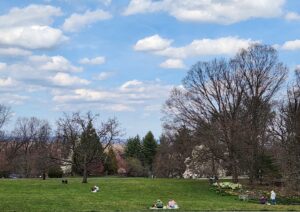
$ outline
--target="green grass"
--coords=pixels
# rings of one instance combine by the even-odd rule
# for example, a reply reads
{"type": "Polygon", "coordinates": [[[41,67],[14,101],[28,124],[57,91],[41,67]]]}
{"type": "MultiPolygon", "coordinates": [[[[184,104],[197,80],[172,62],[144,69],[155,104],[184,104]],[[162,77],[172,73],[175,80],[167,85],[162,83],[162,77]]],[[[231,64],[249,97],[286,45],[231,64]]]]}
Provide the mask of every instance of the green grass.
{"type": "Polygon", "coordinates": [[[300,206],[285,206],[281,205],[271,206],[257,204],[239,201],[236,197],[230,196],[221,196],[210,190],[207,181],[197,180],[161,179],[127,178],[90,178],[88,184],[82,184],[80,178],[70,178],[67,185],[61,183],[61,179],[47,179],[45,182],[40,179],[16,179],[14,180],[0,179],[0,211],[140,211],[147,210],[155,200],[159,198],[165,203],[172,198],[176,200],[182,210],[186,211],[191,210],[285,210],[300,210],[300,206]],[[100,186],[100,192],[96,193],[91,193],[89,188],[94,185],[100,186]]]}

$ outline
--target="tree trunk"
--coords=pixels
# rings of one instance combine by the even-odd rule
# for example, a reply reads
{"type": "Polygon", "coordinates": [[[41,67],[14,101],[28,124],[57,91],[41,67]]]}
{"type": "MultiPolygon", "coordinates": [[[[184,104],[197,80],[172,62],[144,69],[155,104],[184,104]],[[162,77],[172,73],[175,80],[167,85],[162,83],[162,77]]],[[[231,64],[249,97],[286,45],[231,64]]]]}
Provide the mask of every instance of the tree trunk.
{"type": "Polygon", "coordinates": [[[42,179],[45,180],[46,180],[46,175],[45,170],[42,175],[42,179]]]}
{"type": "Polygon", "coordinates": [[[83,173],[83,178],[82,183],[87,183],[87,161],[86,163],[87,157],[85,153],[84,158],[83,170],[84,168],[83,173]]]}

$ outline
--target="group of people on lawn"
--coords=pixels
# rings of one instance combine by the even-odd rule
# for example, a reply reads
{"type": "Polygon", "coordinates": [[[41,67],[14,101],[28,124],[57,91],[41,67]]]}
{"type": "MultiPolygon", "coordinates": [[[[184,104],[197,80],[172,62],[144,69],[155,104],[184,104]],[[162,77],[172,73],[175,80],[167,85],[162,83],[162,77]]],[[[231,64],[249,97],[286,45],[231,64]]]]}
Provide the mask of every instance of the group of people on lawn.
{"type": "Polygon", "coordinates": [[[267,197],[266,197],[263,195],[259,200],[261,205],[262,204],[269,204],[275,205],[276,203],[276,193],[272,190],[270,194],[270,199],[271,203],[270,203],[267,201],[267,197]]]}
{"type": "Polygon", "coordinates": [[[168,202],[167,206],[164,206],[163,202],[159,199],[155,202],[154,202],[151,208],[152,209],[177,209],[179,208],[177,204],[173,199],[168,202]]]}

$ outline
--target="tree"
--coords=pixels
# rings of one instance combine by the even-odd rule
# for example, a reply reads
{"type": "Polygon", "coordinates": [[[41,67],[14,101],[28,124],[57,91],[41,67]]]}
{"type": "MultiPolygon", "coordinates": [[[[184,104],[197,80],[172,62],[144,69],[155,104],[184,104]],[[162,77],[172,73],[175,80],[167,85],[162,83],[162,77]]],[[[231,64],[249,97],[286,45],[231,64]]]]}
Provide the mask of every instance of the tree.
{"type": "Polygon", "coordinates": [[[110,147],[107,154],[105,164],[104,163],[105,171],[106,171],[108,175],[112,175],[117,174],[118,166],[116,158],[116,156],[112,147],[110,147]]]}
{"type": "Polygon", "coordinates": [[[149,167],[149,168],[152,173],[152,164],[154,160],[157,149],[157,143],[151,131],[149,131],[145,136],[143,139],[143,159],[144,165],[149,167]]]}
{"type": "Polygon", "coordinates": [[[137,136],[133,138],[129,138],[127,141],[125,149],[125,155],[127,158],[130,157],[136,158],[140,160],[142,160],[143,156],[142,150],[142,146],[141,141],[139,136],[137,134],[137,136]]]}
{"type": "Polygon", "coordinates": [[[12,137],[10,142],[9,149],[7,152],[9,161],[13,166],[13,171],[18,171],[22,173],[25,177],[29,177],[38,174],[42,174],[44,178],[49,163],[49,159],[48,155],[49,151],[48,147],[51,131],[49,123],[45,120],[41,120],[35,117],[27,118],[18,118],[14,131],[12,133],[12,137]]]}
{"type": "Polygon", "coordinates": [[[96,131],[93,126],[91,118],[88,118],[88,122],[86,127],[82,122],[83,130],[83,131],[80,138],[80,142],[78,144],[75,148],[74,155],[74,164],[75,162],[77,168],[79,167],[81,170],[83,174],[83,178],[82,183],[87,183],[88,170],[88,166],[93,163],[100,161],[103,154],[103,150],[99,137],[96,132],[96,131]]]}
{"type": "Polygon", "coordinates": [[[98,131],[94,128],[93,123],[95,120],[96,116],[94,116],[89,112],[84,116],[79,113],[74,113],[70,115],[65,114],[63,118],[59,119],[58,124],[58,128],[57,135],[59,141],[61,145],[61,158],[53,157],[53,158],[58,161],[62,162],[63,165],[70,165],[74,167],[73,171],[76,171],[83,175],[82,183],[87,183],[88,169],[89,166],[95,163],[105,163],[106,157],[104,153],[106,149],[109,149],[112,145],[118,138],[121,132],[119,129],[119,122],[115,119],[109,119],[105,122],[102,122],[100,127],[99,127],[98,131]]]}
{"type": "Polygon", "coordinates": [[[222,161],[223,164],[233,176],[233,180],[236,182],[240,173],[248,173],[250,177],[250,182],[257,178],[260,167],[258,160],[265,150],[266,143],[270,141],[268,133],[268,127],[273,118],[272,103],[274,96],[284,81],[286,75],[287,69],[282,63],[278,62],[276,50],[269,46],[255,44],[246,49],[241,50],[235,57],[228,61],[223,59],[219,60],[215,59],[209,62],[199,62],[194,65],[183,80],[183,88],[174,89],[166,103],[165,108],[165,127],[170,128],[177,128],[184,125],[193,132],[194,136],[197,137],[198,145],[203,145],[208,155],[212,155],[211,160],[216,161],[222,161]],[[174,124],[171,127],[169,123],[174,124]]]}
{"type": "Polygon", "coordinates": [[[276,143],[280,148],[278,160],[281,166],[287,187],[288,194],[293,194],[293,191],[300,191],[300,177],[299,179],[300,171],[300,76],[296,70],[295,78],[295,82],[292,86],[287,92],[287,100],[282,103],[279,110],[275,127],[273,128],[273,132],[275,136],[276,143]]]}
{"type": "Polygon", "coordinates": [[[268,141],[269,136],[267,134],[270,123],[274,117],[272,109],[272,99],[281,86],[285,79],[287,72],[287,67],[278,61],[278,56],[276,50],[271,46],[255,44],[244,50],[240,51],[232,61],[233,65],[240,73],[245,86],[243,100],[243,104],[245,109],[244,114],[244,125],[247,126],[246,134],[247,154],[248,158],[246,158],[248,166],[250,183],[258,179],[260,167],[259,159],[264,153],[265,145],[268,141]]]}

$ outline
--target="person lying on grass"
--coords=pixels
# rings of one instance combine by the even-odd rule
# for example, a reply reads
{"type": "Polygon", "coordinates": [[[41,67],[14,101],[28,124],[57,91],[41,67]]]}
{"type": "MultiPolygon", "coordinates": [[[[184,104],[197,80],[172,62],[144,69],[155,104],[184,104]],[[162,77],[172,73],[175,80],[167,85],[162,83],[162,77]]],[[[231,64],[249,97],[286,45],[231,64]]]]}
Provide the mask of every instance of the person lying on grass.
{"type": "Polygon", "coordinates": [[[170,200],[168,203],[167,208],[172,209],[177,209],[178,207],[177,202],[176,204],[175,200],[170,200]]]}
{"type": "Polygon", "coordinates": [[[95,193],[99,191],[99,187],[95,185],[95,187],[94,185],[91,189],[91,192],[95,193]]]}

